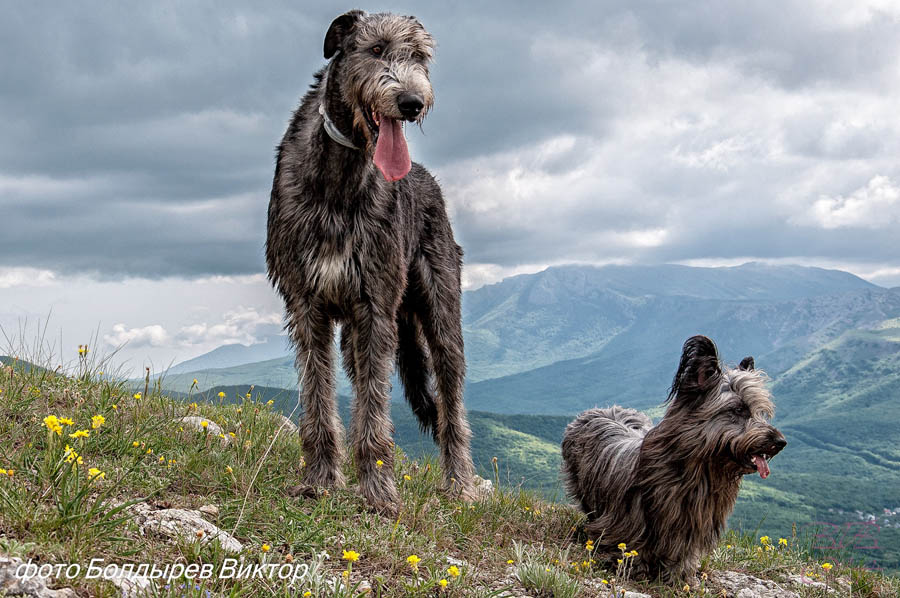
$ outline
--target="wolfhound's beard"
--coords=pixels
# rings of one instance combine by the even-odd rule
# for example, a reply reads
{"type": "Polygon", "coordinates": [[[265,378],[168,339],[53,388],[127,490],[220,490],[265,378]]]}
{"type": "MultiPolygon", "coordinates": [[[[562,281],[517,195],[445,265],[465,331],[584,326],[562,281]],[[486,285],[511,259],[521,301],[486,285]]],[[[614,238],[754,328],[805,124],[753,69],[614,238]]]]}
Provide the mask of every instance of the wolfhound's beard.
{"type": "Polygon", "coordinates": [[[752,358],[745,359],[737,369],[722,368],[713,341],[699,335],[685,342],[681,362],[672,385],[666,415],[655,428],[646,414],[616,406],[605,409],[591,409],[581,414],[566,428],[562,446],[564,482],[571,496],[578,501],[588,517],[586,531],[594,541],[597,555],[621,556],[620,543],[637,552],[636,573],[671,581],[694,576],[703,555],[715,547],[736,501],[742,475],[755,472],[765,479],[769,474],[768,460],[786,445],[783,435],[766,421],[775,413],[763,373],[753,370],[752,358]]]}

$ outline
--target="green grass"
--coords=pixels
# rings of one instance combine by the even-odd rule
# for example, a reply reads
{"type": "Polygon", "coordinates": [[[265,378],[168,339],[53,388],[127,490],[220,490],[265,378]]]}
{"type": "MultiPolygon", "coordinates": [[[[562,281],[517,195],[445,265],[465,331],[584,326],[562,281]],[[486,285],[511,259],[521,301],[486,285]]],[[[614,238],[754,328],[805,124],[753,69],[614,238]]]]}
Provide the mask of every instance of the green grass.
{"type": "MultiPolygon", "coordinates": [[[[291,489],[303,476],[301,439],[283,429],[274,404],[259,400],[259,395],[214,397],[212,401],[176,400],[153,390],[136,398],[134,390],[85,366],[70,376],[20,363],[0,367],[0,470],[0,552],[39,563],[87,563],[98,557],[107,563],[214,564],[217,571],[227,557],[220,544],[189,536],[173,542],[160,535],[141,532],[132,505],[139,503],[150,509],[216,507],[218,511],[205,519],[235,536],[245,547],[239,556],[247,564],[308,563],[312,572],[294,587],[277,578],[209,579],[194,590],[184,578],[156,590],[156,596],[202,596],[207,590],[223,596],[359,596],[489,596],[529,594],[536,596],[594,596],[608,587],[625,585],[658,596],[699,596],[712,587],[705,580],[689,590],[629,581],[626,572],[592,560],[579,531],[584,516],[569,506],[545,501],[541,494],[509,483],[475,503],[464,503],[440,493],[440,469],[432,459],[412,460],[398,449],[394,471],[403,503],[395,520],[374,514],[353,489],[355,474],[347,463],[348,488],[305,498],[292,498],[291,489]],[[227,442],[206,430],[194,431],[178,420],[192,414],[221,426],[227,442]],[[360,557],[353,563],[342,558],[344,551],[355,551],[360,557]],[[63,421],[57,433],[50,414],[63,421]],[[88,437],[69,437],[77,430],[86,430],[88,437]]],[[[704,573],[728,567],[775,579],[817,568],[806,542],[790,535],[790,545],[759,554],[754,537],[733,537],[707,559],[704,573]]],[[[900,595],[898,580],[840,565],[827,574],[833,579],[851,577],[873,597],[900,595]]],[[[546,459],[552,452],[552,439],[535,434],[521,443],[519,459],[546,459]]],[[[110,582],[80,576],[64,583],[91,596],[118,596],[110,582]]],[[[508,428],[499,423],[493,433],[510,442],[508,428]]],[[[811,588],[803,588],[803,596],[815,596],[811,588]]],[[[503,482],[499,464],[495,479],[503,482]]]]}

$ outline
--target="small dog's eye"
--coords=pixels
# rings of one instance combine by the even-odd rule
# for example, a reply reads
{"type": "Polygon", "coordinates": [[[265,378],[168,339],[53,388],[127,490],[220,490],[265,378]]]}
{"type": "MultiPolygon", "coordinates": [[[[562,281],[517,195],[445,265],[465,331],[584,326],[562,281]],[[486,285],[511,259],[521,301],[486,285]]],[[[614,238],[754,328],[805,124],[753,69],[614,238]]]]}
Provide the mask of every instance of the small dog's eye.
{"type": "Polygon", "coordinates": [[[375,45],[371,50],[371,51],[374,55],[379,56],[381,55],[383,51],[383,47],[380,45],[375,45]]]}

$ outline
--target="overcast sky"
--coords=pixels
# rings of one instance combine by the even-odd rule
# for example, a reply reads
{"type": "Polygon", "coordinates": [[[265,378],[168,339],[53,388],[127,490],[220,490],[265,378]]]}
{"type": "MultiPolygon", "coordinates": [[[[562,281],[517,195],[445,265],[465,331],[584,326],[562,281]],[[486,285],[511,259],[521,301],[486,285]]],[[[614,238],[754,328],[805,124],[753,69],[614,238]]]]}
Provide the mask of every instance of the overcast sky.
{"type": "MultiPolygon", "coordinates": [[[[385,3],[361,8],[415,14],[438,41],[432,76],[437,101],[422,130],[408,128],[412,157],[432,170],[443,184],[458,240],[466,251],[466,284],[471,287],[558,263],[680,263],[716,266],[754,260],[839,267],[886,286],[900,285],[900,4],[892,0],[796,2],[526,2],[509,0],[472,3],[385,3]]],[[[264,278],[265,219],[276,145],[314,70],[323,65],[322,41],[330,20],[353,5],[291,1],[280,3],[15,3],[5,6],[0,35],[0,323],[8,333],[50,318],[49,335],[68,357],[94,332],[103,351],[129,340],[121,354],[133,367],[182,361],[227,342],[251,342],[279,329],[282,306],[264,278]]]]}

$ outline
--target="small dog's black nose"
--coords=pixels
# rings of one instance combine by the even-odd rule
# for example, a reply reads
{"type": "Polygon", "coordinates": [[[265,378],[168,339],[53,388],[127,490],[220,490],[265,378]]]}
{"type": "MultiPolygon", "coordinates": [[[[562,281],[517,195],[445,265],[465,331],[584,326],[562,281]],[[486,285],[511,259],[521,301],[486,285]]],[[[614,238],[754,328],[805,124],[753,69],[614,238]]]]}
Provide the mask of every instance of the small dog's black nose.
{"type": "Polygon", "coordinates": [[[399,109],[404,118],[409,119],[415,119],[420,113],[424,107],[424,101],[422,97],[416,94],[410,93],[403,93],[398,96],[397,101],[399,109]]]}
{"type": "Polygon", "coordinates": [[[787,442],[783,435],[779,433],[777,437],[774,439],[773,444],[777,452],[779,452],[786,446],[787,442]]]}

